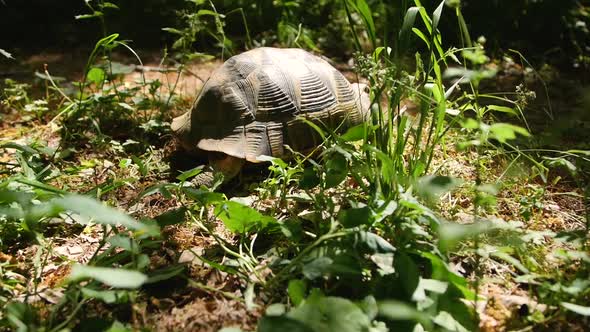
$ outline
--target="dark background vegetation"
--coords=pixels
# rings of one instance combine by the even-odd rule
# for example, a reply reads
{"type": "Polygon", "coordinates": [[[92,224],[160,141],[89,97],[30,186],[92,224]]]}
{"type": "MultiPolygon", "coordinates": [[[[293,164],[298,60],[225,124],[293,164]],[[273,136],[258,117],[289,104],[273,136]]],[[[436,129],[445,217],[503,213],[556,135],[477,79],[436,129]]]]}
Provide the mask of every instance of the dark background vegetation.
{"type": "MultiPolygon", "coordinates": [[[[588,14],[583,1],[571,0],[497,0],[483,1],[463,0],[461,6],[472,34],[485,36],[488,41],[488,49],[497,53],[511,49],[516,49],[531,56],[533,60],[566,64],[568,59],[583,63],[588,52],[588,14]]],[[[268,0],[247,1],[243,0],[213,1],[219,13],[226,13],[237,8],[243,9],[253,39],[265,44],[271,44],[289,39],[289,27],[297,29],[300,22],[304,32],[315,45],[334,56],[341,56],[351,51],[352,44],[342,1],[334,0],[306,0],[302,1],[268,0]]],[[[29,53],[42,50],[78,47],[89,47],[102,33],[94,20],[77,20],[74,16],[91,13],[82,0],[49,1],[45,0],[5,0],[0,3],[0,30],[2,34],[1,47],[9,51],[29,53]]],[[[163,27],[178,27],[183,24],[179,14],[191,10],[196,4],[205,1],[161,0],[151,0],[141,1],[126,0],[117,2],[119,10],[105,10],[107,31],[121,33],[122,37],[133,41],[134,47],[158,49],[173,42],[174,36],[162,30],[163,27]]],[[[243,47],[244,27],[240,14],[235,12],[224,20],[226,32],[238,50],[243,47]]],[[[404,15],[399,10],[403,1],[374,1],[367,1],[377,15],[387,16],[404,15]]],[[[448,44],[456,44],[459,37],[456,23],[449,14],[441,23],[442,35],[449,39],[448,44]]],[[[214,47],[214,41],[204,34],[195,47],[204,50],[214,47]]],[[[422,4],[433,9],[438,1],[425,0],[422,4]]],[[[385,24],[392,21],[376,18],[377,24],[385,24]]],[[[389,39],[395,34],[396,29],[389,28],[389,39]]]]}

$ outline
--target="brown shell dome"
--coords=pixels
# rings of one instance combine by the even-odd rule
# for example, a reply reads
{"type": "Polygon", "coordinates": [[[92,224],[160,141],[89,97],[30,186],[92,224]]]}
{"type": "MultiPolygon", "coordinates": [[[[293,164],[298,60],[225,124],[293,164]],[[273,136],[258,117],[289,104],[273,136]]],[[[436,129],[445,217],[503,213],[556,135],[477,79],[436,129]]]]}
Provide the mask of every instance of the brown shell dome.
{"type": "Polygon", "coordinates": [[[172,124],[172,128],[185,148],[192,150],[217,151],[253,162],[257,162],[256,158],[261,155],[280,157],[285,153],[284,143],[296,150],[302,150],[321,143],[313,129],[306,123],[300,120],[301,116],[317,123],[321,122],[333,129],[341,125],[347,127],[361,122],[367,113],[361,110],[359,94],[341,73],[324,60],[301,49],[264,48],[254,49],[232,57],[216,70],[205,84],[191,111],[175,119],[172,124]]]}

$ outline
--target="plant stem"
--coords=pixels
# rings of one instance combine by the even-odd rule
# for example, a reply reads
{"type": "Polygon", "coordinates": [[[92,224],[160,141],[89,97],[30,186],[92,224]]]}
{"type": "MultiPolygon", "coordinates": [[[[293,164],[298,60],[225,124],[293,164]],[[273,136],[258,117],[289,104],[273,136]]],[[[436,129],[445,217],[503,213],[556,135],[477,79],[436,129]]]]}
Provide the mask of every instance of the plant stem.
{"type": "Polygon", "coordinates": [[[80,301],[65,320],[54,328],[50,330],[50,332],[54,332],[61,331],[75,318],[78,312],[87,301],[86,299],[82,299],[84,300],[80,301]]]}
{"type": "Polygon", "coordinates": [[[293,267],[299,263],[308,253],[317,247],[325,241],[332,239],[349,235],[352,232],[348,231],[342,231],[340,232],[328,233],[321,236],[318,239],[301,251],[301,253],[294,258],[289,264],[280,271],[270,280],[266,283],[265,288],[272,289],[276,283],[280,282],[284,278],[286,274],[290,273],[293,267]]]}

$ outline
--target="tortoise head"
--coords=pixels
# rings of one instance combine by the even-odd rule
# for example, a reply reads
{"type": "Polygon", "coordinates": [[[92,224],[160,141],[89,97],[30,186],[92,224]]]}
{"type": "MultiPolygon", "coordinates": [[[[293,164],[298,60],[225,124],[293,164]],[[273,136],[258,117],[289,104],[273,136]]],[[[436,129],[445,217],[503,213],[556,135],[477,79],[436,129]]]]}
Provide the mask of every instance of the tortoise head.
{"type": "Polygon", "coordinates": [[[174,135],[177,140],[181,145],[184,150],[191,151],[196,147],[190,147],[191,138],[190,140],[191,132],[191,112],[186,112],[186,113],[173,119],[171,126],[172,131],[174,135]]]}
{"type": "Polygon", "coordinates": [[[370,99],[370,89],[368,85],[363,83],[351,83],[351,87],[355,95],[355,99],[358,101],[360,108],[361,113],[364,119],[368,119],[370,116],[370,108],[371,104],[370,99]]]}

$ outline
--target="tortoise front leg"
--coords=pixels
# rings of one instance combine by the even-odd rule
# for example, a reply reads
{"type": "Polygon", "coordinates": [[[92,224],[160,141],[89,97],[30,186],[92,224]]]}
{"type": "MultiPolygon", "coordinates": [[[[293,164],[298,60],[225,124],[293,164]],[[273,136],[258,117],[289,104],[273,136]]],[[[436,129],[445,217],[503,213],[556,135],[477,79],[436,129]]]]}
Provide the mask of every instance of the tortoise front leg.
{"type": "Polygon", "coordinates": [[[202,172],[197,175],[189,181],[197,187],[204,186],[209,188],[213,186],[215,177],[214,175],[215,175],[214,171],[210,165],[207,165],[202,171],[202,172]]]}
{"type": "Polygon", "coordinates": [[[191,180],[191,182],[197,186],[203,185],[210,188],[214,183],[215,173],[222,173],[224,183],[235,177],[240,171],[244,163],[244,159],[239,158],[220,153],[210,153],[209,158],[209,166],[191,180]]]}

